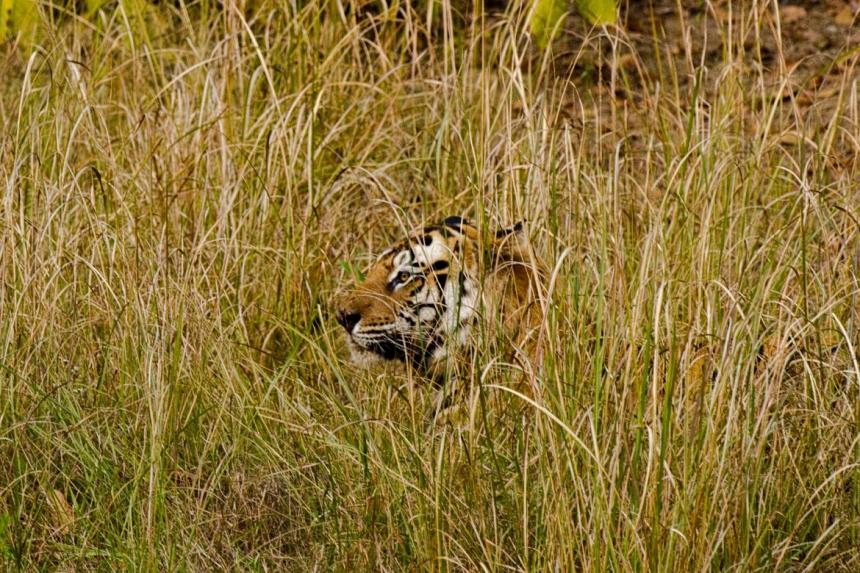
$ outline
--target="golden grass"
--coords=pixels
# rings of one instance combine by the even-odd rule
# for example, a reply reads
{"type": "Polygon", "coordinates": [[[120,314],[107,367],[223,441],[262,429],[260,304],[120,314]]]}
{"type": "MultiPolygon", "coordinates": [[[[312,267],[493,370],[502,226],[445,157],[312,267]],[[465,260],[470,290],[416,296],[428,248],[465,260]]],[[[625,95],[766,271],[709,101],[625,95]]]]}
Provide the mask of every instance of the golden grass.
{"type": "Polygon", "coordinates": [[[166,8],[137,19],[120,9],[49,25],[31,56],[7,44],[0,55],[0,190],[0,568],[12,570],[232,570],[649,571],[748,570],[849,571],[860,569],[860,370],[858,363],[858,240],[860,117],[856,50],[846,50],[818,81],[799,84],[785,58],[766,68],[755,48],[777,24],[773,2],[746,3],[721,25],[722,60],[703,65],[692,44],[678,51],[655,31],[653,56],[644,57],[622,30],[592,31],[568,57],[541,56],[530,44],[523,11],[458,13],[447,0],[364,13],[344,2],[258,3],[246,13],[206,3],[166,8]],[[405,370],[366,371],[348,364],[329,306],[330,295],[406,227],[452,214],[503,223],[529,218],[535,244],[555,271],[538,393],[528,402],[506,389],[517,372],[484,349],[464,368],[474,424],[426,431],[421,416],[430,392],[405,370]]]}

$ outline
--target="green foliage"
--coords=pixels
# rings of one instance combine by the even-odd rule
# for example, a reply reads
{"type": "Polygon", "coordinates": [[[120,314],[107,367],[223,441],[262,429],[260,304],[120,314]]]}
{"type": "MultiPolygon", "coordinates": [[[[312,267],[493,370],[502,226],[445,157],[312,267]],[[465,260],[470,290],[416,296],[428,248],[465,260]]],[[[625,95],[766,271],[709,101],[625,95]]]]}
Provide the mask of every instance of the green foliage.
{"type": "Polygon", "coordinates": [[[576,0],[576,6],[580,13],[593,24],[600,25],[614,24],[617,19],[617,6],[615,0],[576,0]]]}
{"type": "Polygon", "coordinates": [[[146,44],[150,44],[150,39],[159,27],[157,24],[157,13],[152,4],[146,0],[119,0],[119,5],[125,14],[131,33],[136,41],[141,41],[146,44]]]}
{"type": "Polygon", "coordinates": [[[364,274],[360,269],[346,261],[341,261],[340,264],[341,268],[346,275],[359,282],[363,282],[366,278],[364,274]]]}
{"type": "Polygon", "coordinates": [[[533,14],[530,23],[530,30],[538,46],[542,49],[549,45],[563,25],[564,18],[567,13],[567,0],[537,0],[533,14]]]}
{"type": "MultiPolygon", "coordinates": [[[[25,46],[31,45],[37,37],[40,21],[37,0],[0,0],[0,44],[5,40],[16,40],[25,46]]],[[[116,6],[122,10],[134,36],[148,43],[151,35],[159,30],[161,21],[153,3],[147,0],[119,0],[116,6]]],[[[86,9],[85,14],[87,18],[93,18],[97,12],[108,4],[108,0],[86,0],[85,5],[86,9]]],[[[75,2],[66,2],[67,10],[74,10],[75,2]]]]}
{"type": "Polygon", "coordinates": [[[86,13],[88,17],[94,16],[101,8],[107,4],[109,0],[86,0],[85,4],[86,8],[86,13]]]}
{"type": "Polygon", "coordinates": [[[0,0],[0,42],[10,38],[17,38],[27,45],[33,41],[38,27],[39,17],[38,8],[36,0],[0,0]]]}
{"type": "MultiPolygon", "coordinates": [[[[548,46],[562,27],[568,4],[567,0],[535,0],[536,4],[530,23],[530,30],[538,45],[542,49],[548,46]]],[[[597,25],[611,24],[615,23],[617,16],[617,8],[615,0],[576,0],[575,4],[579,12],[591,23],[597,25]]]]}

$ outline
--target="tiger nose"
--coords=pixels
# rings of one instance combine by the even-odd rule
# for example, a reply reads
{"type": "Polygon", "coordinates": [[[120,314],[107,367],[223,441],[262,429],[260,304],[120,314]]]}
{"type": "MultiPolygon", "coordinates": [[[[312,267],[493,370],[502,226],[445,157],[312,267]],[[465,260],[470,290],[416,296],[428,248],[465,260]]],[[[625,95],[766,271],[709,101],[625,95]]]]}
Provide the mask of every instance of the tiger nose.
{"type": "Polygon", "coordinates": [[[357,325],[361,318],[360,314],[348,311],[338,310],[336,314],[336,320],[348,333],[352,333],[353,329],[357,325]]]}

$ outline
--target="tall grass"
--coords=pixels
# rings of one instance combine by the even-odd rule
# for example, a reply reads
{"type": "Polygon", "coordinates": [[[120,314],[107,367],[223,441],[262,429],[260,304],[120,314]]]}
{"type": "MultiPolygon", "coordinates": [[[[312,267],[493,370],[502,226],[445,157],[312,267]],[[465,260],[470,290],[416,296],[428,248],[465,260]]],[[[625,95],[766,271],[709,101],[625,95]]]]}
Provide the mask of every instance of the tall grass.
{"type": "Polygon", "coordinates": [[[538,53],[528,40],[526,15],[514,6],[499,16],[448,3],[397,3],[373,12],[348,2],[256,3],[254,10],[205,2],[144,13],[104,10],[93,19],[57,18],[31,54],[8,44],[2,51],[0,94],[0,570],[180,570],[697,571],[701,570],[852,571],[860,568],[860,386],[858,319],[860,103],[855,49],[821,72],[828,81],[800,84],[783,57],[764,67],[758,46],[779,27],[774,2],[736,3],[734,18],[720,23],[722,58],[705,66],[692,43],[678,45],[655,27],[647,59],[621,30],[592,31],[563,56],[538,53]],[[349,363],[330,311],[330,298],[399,233],[400,227],[432,221],[460,213],[490,224],[529,219],[533,242],[554,272],[533,399],[515,394],[522,372],[484,345],[459,370],[470,385],[463,422],[427,429],[421,417],[432,392],[401,367],[366,371],[349,363]]]}

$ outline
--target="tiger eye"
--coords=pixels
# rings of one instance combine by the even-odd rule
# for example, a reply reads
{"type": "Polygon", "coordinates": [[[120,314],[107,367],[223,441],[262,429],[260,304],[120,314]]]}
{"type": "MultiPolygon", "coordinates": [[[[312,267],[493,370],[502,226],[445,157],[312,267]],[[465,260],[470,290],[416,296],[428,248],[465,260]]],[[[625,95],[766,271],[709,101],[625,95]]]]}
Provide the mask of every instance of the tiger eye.
{"type": "Polygon", "coordinates": [[[398,282],[403,283],[404,283],[410,278],[410,274],[404,271],[404,272],[399,273],[397,277],[398,282]]]}

